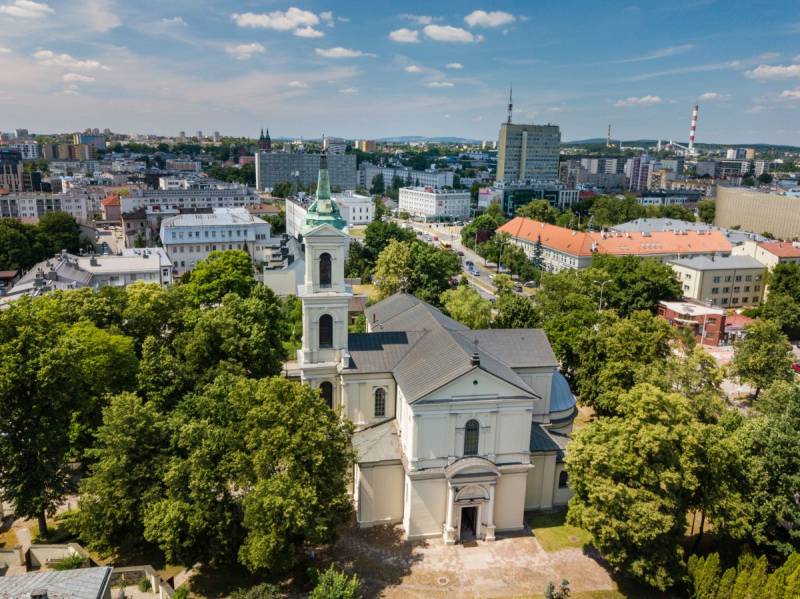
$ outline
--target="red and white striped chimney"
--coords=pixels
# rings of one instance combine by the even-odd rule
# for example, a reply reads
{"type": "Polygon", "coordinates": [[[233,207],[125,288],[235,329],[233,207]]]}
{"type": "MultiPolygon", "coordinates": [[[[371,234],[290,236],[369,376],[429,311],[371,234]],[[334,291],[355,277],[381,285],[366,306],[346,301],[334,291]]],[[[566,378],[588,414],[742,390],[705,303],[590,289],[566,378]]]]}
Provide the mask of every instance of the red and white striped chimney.
{"type": "Polygon", "coordinates": [[[690,155],[694,155],[695,152],[694,147],[695,135],[698,113],[699,109],[699,105],[695,105],[692,114],[691,124],[690,129],[688,149],[690,155]]]}

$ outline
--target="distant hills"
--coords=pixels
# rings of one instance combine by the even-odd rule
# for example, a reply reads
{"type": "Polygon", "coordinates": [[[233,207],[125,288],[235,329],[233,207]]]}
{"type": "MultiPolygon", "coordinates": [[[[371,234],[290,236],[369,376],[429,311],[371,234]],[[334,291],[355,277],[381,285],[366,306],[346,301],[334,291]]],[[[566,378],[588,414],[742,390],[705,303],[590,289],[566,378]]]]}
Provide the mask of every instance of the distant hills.
{"type": "MultiPolygon", "coordinates": [[[[730,144],[718,143],[705,143],[697,142],[696,147],[713,150],[732,148],[753,148],[760,151],[765,151],[770,149],[789,152],[796,152],[800,151],[800,146],[774,144],[756,143],[734,143],[730,144]]],[[[602,145],[606,144],[606,138],[590,138],[590,139],[567,141],[562,141],[562,146],[567,147],[572,147],[602,145]]],[[[655,139],[640,139],[636,140],[622,140],[622,145],[626,146],[643,147],[656,145],[659,141],[655,139]]],[[[673,140],[682,145],[687,145],[688,141],[678,140],[673,140]]],[[[616,144],[620,143],[620,140],[613,139],[612,143],[616,144]]],[[[662,143],[669,141],[662,138],[662,143]]]]}
{"type": "Polygon", "coordinates": [[[422,142],[434,143],[457,144],[465,144],[476,145],[481,143],[481,140],[458,137],[445,137],[407,136],[399,136],[395,137],[388,137],[376,139],[375,142],[392,143],[399,143],[422,142]]]}

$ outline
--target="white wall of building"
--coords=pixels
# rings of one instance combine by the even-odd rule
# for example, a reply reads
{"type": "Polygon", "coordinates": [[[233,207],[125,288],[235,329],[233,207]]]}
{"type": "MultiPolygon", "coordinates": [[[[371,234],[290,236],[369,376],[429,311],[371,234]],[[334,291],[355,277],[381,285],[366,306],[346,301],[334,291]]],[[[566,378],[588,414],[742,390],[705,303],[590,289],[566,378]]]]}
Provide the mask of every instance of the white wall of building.
{"type": "Polygon", "coordinates": [[[426,219],[447,218],[460,219],[467,218],[470,213],[470,193],[466,191],[448,191],[427,187],[406,187],[399,190],[399,210],[407,212],[413,216],[421,217],[426,219]]]}

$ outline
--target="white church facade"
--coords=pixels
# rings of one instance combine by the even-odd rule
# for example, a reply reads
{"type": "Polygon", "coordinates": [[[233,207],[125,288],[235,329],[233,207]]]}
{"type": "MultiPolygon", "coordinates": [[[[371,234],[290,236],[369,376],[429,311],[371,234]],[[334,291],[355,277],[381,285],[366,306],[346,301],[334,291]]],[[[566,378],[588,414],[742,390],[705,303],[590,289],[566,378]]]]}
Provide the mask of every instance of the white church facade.
{"type": "Polygon", "coordinates": [[[353,478],[353,498],[359,525],[400,523],[409,539],[441,536],[447,544],[474,539],[494,540],[496,533],[523,530],[525,510],[544,510],[566,504],[570,496],[562,459],[577,410],[567,382],[557,370],[557,361],[543,331],[536,329],[503,329],[471,330],[416,297],[401,292],[366,309],[368,333],[348,334],[347,308],[351,293],[343,278],[348,234],[330,193],[325,169],[320,174],[316,200],[309,210],[303,235],[305,247],[305,281],[297,290],[303,304],[303,341],[293,368],[303,382],[320,389],[322,399],[356,425],[353,443],[358,455],[353,478]]]}

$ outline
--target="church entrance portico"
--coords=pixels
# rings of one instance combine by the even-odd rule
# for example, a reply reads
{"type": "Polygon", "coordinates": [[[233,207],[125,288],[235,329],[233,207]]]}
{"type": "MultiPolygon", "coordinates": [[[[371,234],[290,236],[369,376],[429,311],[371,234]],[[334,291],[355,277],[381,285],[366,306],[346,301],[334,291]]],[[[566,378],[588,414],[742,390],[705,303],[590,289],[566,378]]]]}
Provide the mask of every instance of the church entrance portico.
{"type": "Polygon", "coordinates": [[[495,530],[494,515],[496,483],[500,473],[496,466],[490,461],[480,457],[468,457],[457,460],[444,469],[448,487],[446,519],[444,526],[443,538],[446,544],[482,539],[488,541],[495,541],[495,530]]]}

